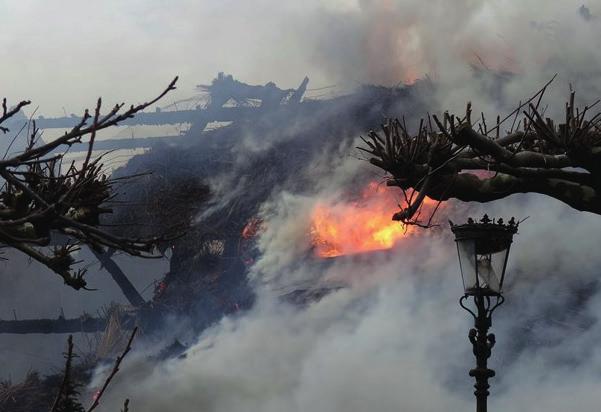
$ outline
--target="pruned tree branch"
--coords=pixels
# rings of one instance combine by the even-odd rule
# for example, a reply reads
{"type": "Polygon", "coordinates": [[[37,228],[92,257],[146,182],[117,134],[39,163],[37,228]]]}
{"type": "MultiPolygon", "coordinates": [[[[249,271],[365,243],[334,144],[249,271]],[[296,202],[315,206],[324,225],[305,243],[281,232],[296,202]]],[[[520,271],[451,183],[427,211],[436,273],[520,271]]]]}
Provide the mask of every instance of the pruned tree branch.
{"type": "MultiPolygon", "coordinates": [[[[157,242],[164,240],[165,235],[142,239],[120,237],[99,228],[101,216],[113,210],[105,205],[112,197],[113,181],[103,173],[102,155],[94,160],[92,156],[95,139],[98,131],[114,126],[149,107],[175,88],[177,76],[158,96],[144,103],[124,109],[124,103],[116,104],[107,114],[101,115],[102,100],[98,99],[93,116],[86,110],[78,124],[55,141],[39,144],[39,132],[34,122],[24,149],[20,152],[0,160],[0,246],[15,248],[48,267],[61,276],[66,284],[76,289],[86,288],[85,270],[74,270],[73,266],[76,262],[72,255],[83,243],[98,251],[110,248],[136,256],[153,257],[153,249],[157,242]],[[88,149],[82,164],[78,166],[73,162],[66,168],[62,165],[63,155],[60,151],[76,144],[88,144],[88,149]]],[[[1,124],[18,113],[30,101],[22,101],[9,111],[4,98],[0,120],[1,130],[6,134],[9,130],[1,124]]]]}
{"type": "Polygon", "coordinates": [[[403,122],[392,120],[383,125],[381,132],[371,131],[359,149],[369,154],[369,161],[389,174],[388,184],[402,189],[404,193],[409,190],[418,191],[419,195],[411,197],[401,211],[395,214],[393,218],[407,224],[424,224],[416,218],[425,197],[441,201],[455,198],[464,201],[486,202],[506,197],[516,193],[540,193],[557,199],[578,210],[601,214],[601,113],[590,116],[591,109],[597,102],[581,110],[575,107],[573,92],[565,109],[565,119],[560,123],[544,117],[539,107],[549,82],[532,97],[503,119],[497,116],[495,127],[489,128],[483,113],[477,124],[472,124],[472,108],[469,102],[464,116],[445,114],[441,120],[434,115],[428,117],[429,130],[421,120],[417,134],[410,135],[403,122]],[[502,136],[500,127],[512,118],[511,126],[502,136]],[[432,119],[438,128],[433,130],[432,119]],[[515,130],[516,125],[521,126],[521,130],[515,130]],[[523,117],[518,121],[520,112],[523,117]]]}

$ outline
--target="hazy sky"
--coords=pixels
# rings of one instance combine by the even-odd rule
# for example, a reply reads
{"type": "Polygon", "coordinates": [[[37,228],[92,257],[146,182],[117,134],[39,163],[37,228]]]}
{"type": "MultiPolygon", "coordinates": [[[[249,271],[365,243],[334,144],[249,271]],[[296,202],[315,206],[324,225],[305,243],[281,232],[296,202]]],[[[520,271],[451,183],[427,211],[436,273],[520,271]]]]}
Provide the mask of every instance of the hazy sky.
{"type": "Polygon", "coordinates": [[[28,0],[11,1],[1,0],[0,5],[0,19],[3,29],[0,44],[2,67],[2,93],[12,100],[26,98],[33,100],[43,115],[59,115],[65,110],[70,113],[92,105],[98,95],[104,96],[108,104],[121,100],[137,102],[155,94],[176,75],[180,75],[179,96],[186,97],[191,95],[196,84],[208,82],[220,71],[230,72],[251,82],[263,83],[273,80],[285,87],[295,87],[306,74],[311,74],[315,82],[320,82],[320,73],[308,73],[311,67],[310,54],[302,47],[304,22],[311,21],[310,16],[322,9],[338,11],[353,7],[354,0],[315,1],[291,2],[224,0],[169,0],[108,0],[96,2],[28,0]]]}
{"type": "MultiPolygon", "coordinates": [[[[596,77],[601,57],[595,42],[601,30],[598,18],[585,22],[577,12],[583,0],[544,1],[456,0],[450,8],[446,0],[432,0],[426,3],[420,0],[309,0],[301,1],[250,0],[107,0],[94,2],[30,0],[0,0],[2,81],[0,93],[13,101],[27,97],[39,106],[38,114],[53,115],[76,112],[94,104],[97,96],[102,95],[107,105],[122,101],[136,103],[153,96],[177,74],[181,77],[178,91],[170,95],[162,104],[193,95],[195,85],[208,82],[221,70],[250,83],[274,82],[285,88],[297,86],[306,74],[311,78],[310,88],[334,84],[345,90],[363,83],[392,85],[428,74],[442,83],[443,105],[447,108],[457,102],[458,107],[464,107],[466,100],[475,98],[469,63],[481,64],[492,69],[505,69],[525,74],[526,82],[517,82],[508,88],[509,95],[517,100],[533,90],[556,72],[560,72],[559,85],[578,81],[581,76],[596,77]]],[[[594,16],[599,14],[600,0],[586,2],[594,16]]]]}

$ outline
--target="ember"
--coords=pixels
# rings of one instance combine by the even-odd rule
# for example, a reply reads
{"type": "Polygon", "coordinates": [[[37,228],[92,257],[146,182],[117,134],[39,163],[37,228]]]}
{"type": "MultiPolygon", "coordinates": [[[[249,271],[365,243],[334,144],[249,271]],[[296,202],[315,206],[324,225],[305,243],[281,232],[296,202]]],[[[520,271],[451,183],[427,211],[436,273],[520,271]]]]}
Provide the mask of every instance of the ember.
{"type": "MultiPolygon", "coordinates": [[[[356,254],[373,251],[390,249],[407,235],[414,233],[416,228],[391,220],[391,216],[399,209],[398,203],[393,194],[392,190],[373,181],[363,191],[359,199],[349,203],[319,203],[313,210],[311,226],[311,236],[315,254],[319,257],[325,258],[356,254]]],[[[424,207],[430,207],[434,208],[436,203],[427,199],[424,203],[424,207]]]]}
{"type": "Polygon", "coordinates": [[[255,237],[263,228],[263,220],[256,217],[252,217],[248,222],[243,229],[241,235],[243,239],[250,239],[255,237]]]}

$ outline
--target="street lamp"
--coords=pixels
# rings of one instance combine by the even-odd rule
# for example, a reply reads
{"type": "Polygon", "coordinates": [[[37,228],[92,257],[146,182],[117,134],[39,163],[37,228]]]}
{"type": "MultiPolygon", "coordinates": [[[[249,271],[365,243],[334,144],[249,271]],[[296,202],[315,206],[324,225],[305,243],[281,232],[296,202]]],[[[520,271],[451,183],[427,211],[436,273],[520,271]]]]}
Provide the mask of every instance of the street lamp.
{"type": "Polygon", "coordinates": [[[518,224],[513,217],[506,225],[501,218],[495,222],[486,215],[477,223],[469,217],[467,224],[457,225],[450,222],[452,231],[455,235],[464,290],[464,294],[459,301],[461,307],[467,311],[475,318],[475,328],[470,329],[468,337],[473,347],[473,352],[476,358],[476,368],[470,370],[469,375],[475,378],[475,394],[477,401],[476,412],[486,412],[489,389],[488,379],[495,376],[495,372],[487,367],[487,361],[491,354],[491,350],[495,343],[495,334],[487,334],[491,324],[493,311],[504,302],[503,287],[510,246],[512,242],[513,235],[517,233],[518,224]],[[473,296],[475,312],[465,304],[473,296]]]}

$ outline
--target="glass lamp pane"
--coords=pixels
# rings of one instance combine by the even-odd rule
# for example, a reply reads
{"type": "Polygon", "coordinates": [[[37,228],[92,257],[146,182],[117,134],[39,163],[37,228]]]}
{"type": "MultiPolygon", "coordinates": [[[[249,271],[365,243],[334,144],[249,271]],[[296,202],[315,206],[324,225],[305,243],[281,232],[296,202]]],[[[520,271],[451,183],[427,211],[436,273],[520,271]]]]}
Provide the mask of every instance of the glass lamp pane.
{"type": "Polygon", "coordinates": [[[507,254],[507,249],[505,249],[494,253],[479,255],[477,258],[478,272],[481,288],[487,288],[495,292],[500,293],[501,291],[503,280],[503,271],[507,254]]]}
{"type": "Polygon", "coordinates": [[[468,239],[464,240],[458,240],[457,244],[460,266],[465,291],[478,287],[475,263],[475,241],[472,239],[468,239]]]}

